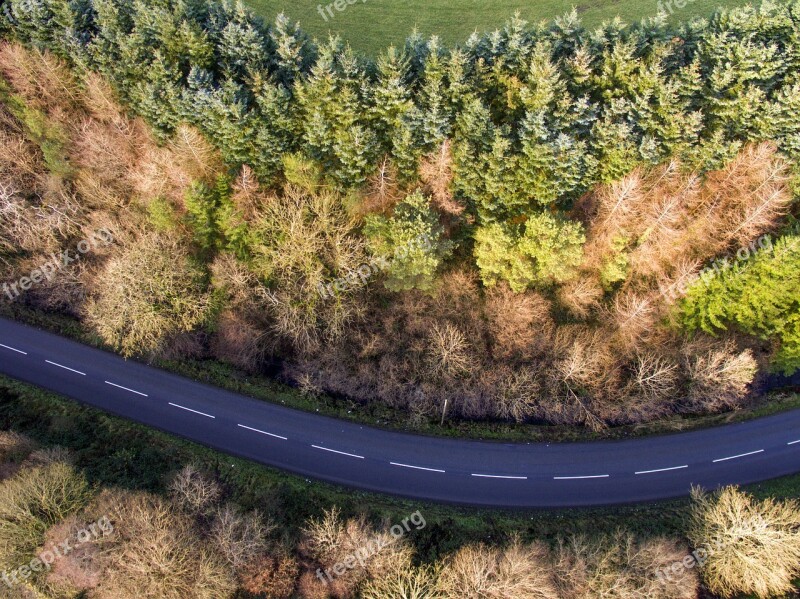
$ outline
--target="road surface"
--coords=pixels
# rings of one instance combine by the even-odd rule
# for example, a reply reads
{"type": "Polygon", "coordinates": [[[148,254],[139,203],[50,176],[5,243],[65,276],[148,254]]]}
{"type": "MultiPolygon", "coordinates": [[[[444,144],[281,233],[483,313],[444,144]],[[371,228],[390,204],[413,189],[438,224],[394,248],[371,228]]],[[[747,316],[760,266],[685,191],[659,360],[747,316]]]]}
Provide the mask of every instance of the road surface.
{"type": "Polygon", "coordinates": [[[800,471],[800,410],[738,424],[687,433],[631,440],[576,443],[498,443],[428,437],[381,430],[270,404],[196,382],[8,320],[0,319],[0,373],[38,386],[123,417],[247,459],[305,476],[356,488],[426,500],[489,507],[526,508],[591,506],[650,501],[686,495],[694,483],[711,489],[719,485],[752,483],[800,471]]]}

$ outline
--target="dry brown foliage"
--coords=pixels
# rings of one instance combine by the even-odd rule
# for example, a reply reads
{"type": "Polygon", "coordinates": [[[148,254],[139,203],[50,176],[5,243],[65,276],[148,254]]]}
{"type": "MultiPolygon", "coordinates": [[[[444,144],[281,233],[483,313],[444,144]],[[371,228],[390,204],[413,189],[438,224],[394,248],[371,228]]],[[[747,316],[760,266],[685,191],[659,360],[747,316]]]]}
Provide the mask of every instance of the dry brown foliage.
{"type": "Polygon", "coordinates": [[[349,597],[364,580],[381,580],[397,570],[410,566],[414,552],[404,540],[395,538],[387,532],[376,530],[369,526],[363,518],[356,518],[343,521],[337,507],[325,512],[322,518],[309,520],[303,530],[305,538],[302,548],[305,553],[326,568],[342,562],[350,556],[355,556],[357,551],[370,547],[384,547],[368,557],[364,569],[358,565],[341,576],[335,578],[331,586],[336,597],[349,597]]]}
{"type": "Polygon", "coordinates": [[[555,327],[551,314],[551,303],[537,292],[531,291],[524,294],[514,294],[507,285],[503,284],[494,287],[487,292],[485,309],[489,324],[488,331],[492,337],[492,353],[497,360],[506,360],[510,358],[531,359],[547,351],[550,336],[555,327]]]}
{"type": "Polygon", "coordinates": [[[73,548],[71,552],[55,560],[47,576],[47,584],[58,590],[66,596],[94,589],[100,584],[103,572],[99,557],[101,536],[104,536],[102,530],[96,527],[97,534],[88,542],[77,543],[77,533],[87,527],[92,522],[87,522],[84,516],[75,515],[54,526],[47,531],[45,538],[44,547],[59,547],[64,541],[69,539],[73,548]]]}
{"type": "Polygon", "coordinates": [[[599,306],[604,295],[604,291],[599,281],[594,277],[583,274],[559,287],[556,292],[559,304],[565,308],[572,317],[581,320],[587,319],[599,306]]]}
{"type": "Polygon", "coordinates": [[[541,375],[534,369],[527,367],[516,367],[498,366],[496,373],[496,389],[494,401],[496,402],[493,412],[501,418],[518,422],[523,422],[534,416],[544,417],[541,408],[541,397],[543,393],[543,387],[540,379],[541,375]]]}
{"type": "Polygon", "coordinates": [[[232,505],[228,504],[218,510],[212,519],[209,537],[214,546],[220,551],[234,571],[238,572],[246,568],[255,559],[266,551],[268,547],[268,536],[275,527],[271,522],[265,521],[259,512],[242,513],[232,505]]]}
{"type": "Polygon", "coordinates": [[[327,599],[331,596],[329,587],[323,582],[312,572],[306,570],[300,577],[297,587],[298,594],[303,599],[327,599]]]}
{"type": "Polygon", "coordinates": [[[384,158],[373,175],[368,180],[359,209],[359,216],[374,213],[389,214],[396,204],[404,198],[404,191],[398,183],[396,169],[388,158],[384,158]]]}
{"type": "Polygon", "coordinates": [[[472,362],[469,355],[469,344],[464,333],[451,323],[435,323],[428,337],[428,367],[433,376],[456,376],[466,371],[472,362]]]}
{"type": "MultiPolygon", "coordinates": [[[[627,256],[628,271],[622,286],[632,289],[652,289],[656,281],[671,281],[674,285],[706,261],[722,253],[744,247],[760,235],[774,230],[791,203],[789,168],[772,143],[746,146],[734,160],[723,169],[704,176],[686,172],[680,163],[674,161],[651,169],[639,169],[617,182],[599,187],[584,199],[575,212],[587,225],[586,260],[582,269],[587,273],[600,273],[615,255],[627,256]]],[[[682,294],[679,289],[665,296],[660,303],[669,303],[682,294]]]]}
{"type": "MultiPolygon", "coordinates": [[[[297,583],[299,571],[299,566],[296,559],[289,555],[272,556],[264,554],[260,556],[255,556],[245,568],[240,576],[242,589],[254,595],[264,595],[272,599],[288,599],[293,596],[297,583]]],[[[308,599],[314,599],[315,595],[305,594],[300,594],[308,599]]],[[[327,599],[327,593],[323,595],[316,595],[322,599],[327,599]]]]}
{"type": "Polygon", "coordinates": [[[441,211],[450,215],[461,215],[466,208],[454,198],[451,188],[454,174],[452,166],[453,162],[451,143],[446,139],[441,145],[438,150],[422,158],[420,162],[419,171],[420,178],[426,187],[425,191],[431,198],[435,206],[441,211]]]}

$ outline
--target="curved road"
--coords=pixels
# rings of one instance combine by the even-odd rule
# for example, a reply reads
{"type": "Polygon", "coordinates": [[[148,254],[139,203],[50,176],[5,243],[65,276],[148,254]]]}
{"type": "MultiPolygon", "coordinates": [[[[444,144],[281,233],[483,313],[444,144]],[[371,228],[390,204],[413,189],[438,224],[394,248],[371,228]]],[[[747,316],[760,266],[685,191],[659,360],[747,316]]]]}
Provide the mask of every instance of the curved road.
{"type": "Polygon", "coordinates": [[[427,500],[483,506],[520,508],[589,506],[657,500],[687,494],[692,483],[711,488],[719,485],[751,483],[800,471],[800,410],[743,423],[694,432],[634,440],[563,444],[516,444],[432,438],[373,429],[256,400],[202,384],[11,321],[0,319],[0,372],[95,407],[232,454],[309,477],[358,488],[427,500]]]}

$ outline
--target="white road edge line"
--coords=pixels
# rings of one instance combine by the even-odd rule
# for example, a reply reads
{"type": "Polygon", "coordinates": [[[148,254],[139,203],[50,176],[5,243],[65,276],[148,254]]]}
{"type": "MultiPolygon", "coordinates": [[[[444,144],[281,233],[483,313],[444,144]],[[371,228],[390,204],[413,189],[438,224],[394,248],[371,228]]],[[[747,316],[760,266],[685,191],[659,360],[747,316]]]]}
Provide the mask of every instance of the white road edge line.
{"type": "Polygon", "coordinates": [[[0,343],[0,347],[6,348],[6,349],[25,355],[29,355],[27,354],[28,353],[23,351],[7,345],[1,344],[0,343]]]}
{"type": "Polygon", "coordinates": [[[208,414],[191,409],[180,405],[169,402],[169,405],[181,409],[201,415],[210,418],[215,419],[216,417],[208,414]]]}
{"type": "Polygon", "coordinates": [[[476,474],[471,474],[471,476],[476,477],[482,478],[503,479],[523,480],[527,480],[527,477],[519,476],[508,476],[498,475],[476,474]]]}
{"type": "Polygon", "coordinates": [[[390,465],[401,467],[426,471],[441,473],[445,473],[445,470],[423,467],[411,465],[400,463],[390,462],[390,465]]]}
{"type": "Polygon", "coordinates": [[[58,367],[78,374],[83,376],[87,375],[83,372],[79,371],[65,366],[48,360],[45,360],[45,362],[58,367]]]}
{"type": "Polygon", "coordinates": [[[607,478],[611,476],[607,474],[602,475],[598,475],[578,476],[555,476],[553,480],[571,480],[590,479],[607,478]]]}
{"type": "Polygon", "coordinates": [[[146,397],[150,397],[146,394],[117,384],[107,381],[103,381],[107,384],[136,394],[146,397]]]}
{"type": "Polygon", "coordinates": [[[688,468],[688,465],[684,465],[680,466],[659,469],[644,471],[640,471],[634,473],[637,475],[650,474],[677,470],[684,469],[688,468]]]}
{"type": "Polygon", "coordinates": [[[765,451],[763,449],[755,451],[746,453],[713,460],[713,463],[715,463],[734,459],[762,453],[765,451]]]}
{"type": "Polygon", "coordinates": [[[357,455],[331,449],[314,445],[312,445],[313,448],[329,452],[347,456],[356,458],[361,459],[365,459],[364,456],[357,455]]]}
{"type": "Polygon", "coordinates": [[[797,441],[793,441],[786,444],[788,445],[791,445],[800,444],[800,440],[795,440],[797,441]]]}
{"type": "Polygon", "coordinates": [[[288,440],[287,437],[282,436],[274,434],[257,429],[240,424],[237,424],[238,427],[272,437],[278,438],[284,440],[288,440]]]}

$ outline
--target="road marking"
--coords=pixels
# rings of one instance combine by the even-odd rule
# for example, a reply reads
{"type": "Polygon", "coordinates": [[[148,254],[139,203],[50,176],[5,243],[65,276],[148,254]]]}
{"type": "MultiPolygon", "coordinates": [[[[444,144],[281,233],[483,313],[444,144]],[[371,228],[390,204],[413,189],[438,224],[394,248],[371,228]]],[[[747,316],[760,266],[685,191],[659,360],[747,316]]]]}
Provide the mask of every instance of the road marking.
{"type": "Polygon", "coordinates": [[[289,440],[285,437],[267,432],[240,424],[237,425],[237,426],[248,430],[272,437],[278,438],[284,440],[289,440]]]}
{"type": "Polygon", "coordinates": [[[86,374],[82,372],[65,366],[48,360],[44,360],[50,364],[58,367],[78,374],[84,376],[86,376],[86,374]]]}
{"type": "Polygon", "coordinates": [[[108,381],[103,381],[107,384],[124,390],[146,397],[150,397],[147,394],[125,387],[116,384],[108,381]]]}
{"type": "Polygon", "coordinates": [[[742,454],[727,457],[719,459],[713,460],[713,463],[715,463],[734,459],[744,457],[761,453],[765,452],[762,448],[761,450],[754,451],[742,454]]]}
{"type": "Polygon", "coordinates": [[[2,344],[0,344],[0,347],[6,348],[6,349],[25,355],[29,355],[25,352],[10,346],[2,344]]]}
{"type": "Polygon", "coordinates": [[[430,468],[411,465],[400,463],[390,462],[391,465],[401,467],[426,471],[441,473],[445,473],[445,470],[430,468]]]}
{"type": "Polygon", "coordinates": [[[652,470],[635,472],[636,475],[639,475],[664,472],[689,468],[688,465],[682,465],[684,466],[679,466],[652,470]]]}
{"type": "Polygon", "coordinates": [[[527,480],[527,477],[519,476],[508,476],[498,475],[476,474],[471,474],[471,476],[476,477],[482,478],[503,479],[527,480]]]}
{"type": "Polygon", "coordinates": [[[362,456],[348,453],[327,448],[314,445],[312,445],[313,448],[329,452],[347,456],[356,458],[361,459],[366,459],[362,456]]]}
{"type": "Polygon", "coordinates": [[[210,418],[215,419],[215,416],[214,416],[201,412],[176,404],[170,402],[169,405],[181,409],[201,415],[210,418]]]}
{"type": "Polygon", "coordinates": [[[800,440],[795,440],[797,441],[793,441],[786,444],[788,445],[792,445],[799,444],[800,442],[800,440]]]}
{"type": "Polygon", "coordinates": [[[607,478],[611,475],[606,474],[602,475],[598,475],[578,476],[558,476],[554,477],[554,480],[571,480],[590,479],[607,478]]]}

